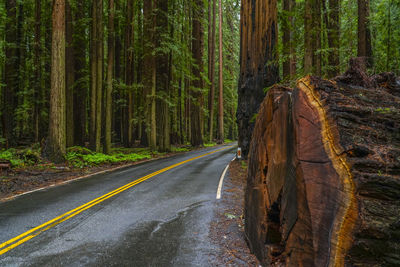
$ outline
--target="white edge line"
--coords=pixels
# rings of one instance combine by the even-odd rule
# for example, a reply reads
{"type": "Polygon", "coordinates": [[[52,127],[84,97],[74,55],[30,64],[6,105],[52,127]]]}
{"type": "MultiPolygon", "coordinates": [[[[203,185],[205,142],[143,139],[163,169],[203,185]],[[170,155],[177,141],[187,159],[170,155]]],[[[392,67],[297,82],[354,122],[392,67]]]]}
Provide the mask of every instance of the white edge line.
{"type": "MultiPolygon", "coordinates": [[[[224,178],[228,169],[230,164],[228,164],[225,168],[220,178],[220,179],[217,191],[216,199],[221,199],[221,194],[224,178]]],[[[231,162],[234,160],[235,160],[236,157],[232,159],[231,162]]]]}

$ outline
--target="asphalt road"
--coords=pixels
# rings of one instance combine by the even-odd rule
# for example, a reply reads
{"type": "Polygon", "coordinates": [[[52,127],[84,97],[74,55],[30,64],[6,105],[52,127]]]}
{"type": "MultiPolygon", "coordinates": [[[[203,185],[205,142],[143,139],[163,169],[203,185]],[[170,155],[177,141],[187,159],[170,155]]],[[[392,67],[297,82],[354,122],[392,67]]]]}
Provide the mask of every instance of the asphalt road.
{"type": "Polygon", "coordinates": [[[133,181],[167,167],[222,148],[220,147],[200,150],[183,154],[169,158],[141,164],[131,168],[76,181],[63,185],[21,196],[13,200],[0,204],[0,251],[4,251],[0,258],[0,266],[185,266],[210,266],[210,256],[217,249],[212,244],[208,236],[216,199],[216,193],[219,179],[225,167],[234,156],[235,146],[182,164],[148,179],[89,208],[70,218],[63,221],[59,219],[8,244],[4,243],[34,228],[133,181]],[[18,242],[22,243],[6,252],[4,250],[18,242]]]}

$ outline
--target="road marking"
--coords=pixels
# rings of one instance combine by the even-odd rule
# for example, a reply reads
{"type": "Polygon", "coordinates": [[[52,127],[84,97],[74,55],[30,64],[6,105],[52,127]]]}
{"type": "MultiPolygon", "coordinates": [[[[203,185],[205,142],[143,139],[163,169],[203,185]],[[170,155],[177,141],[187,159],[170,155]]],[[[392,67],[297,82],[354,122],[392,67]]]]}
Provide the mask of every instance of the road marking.
{"type": "MultiPolygon", "coordinates": [[[[223,183],[224,178],[229,167],[229,163],[224,170],[221,176],[218,187],[217,192],[216,199],[220,199],[221,198],[221,194],[223,183]]],[[[233,159],[234,161],[236,157],[234,157],[231,161],[232,163],[233,159]]]]}
{"type": "Polygon", "coordinates": [[[234,146],[230,146],[209,152],[204,154],[172,165],[150,174],[140,178],[116,189],[108,193],[93,200],[82,205],[59,216],[51,220],[31,229],[24,233],[5,242],[0,245],[0,249],[3,248],[5,249],[0,250],[0,255],[1,255],[13,249],[31,239],[37,236],[41,233],[69,219],[94,206],[130,188],[147,180],[152,177],[184,164],[192,161],[221,151],[232,147],[234,146]]]}

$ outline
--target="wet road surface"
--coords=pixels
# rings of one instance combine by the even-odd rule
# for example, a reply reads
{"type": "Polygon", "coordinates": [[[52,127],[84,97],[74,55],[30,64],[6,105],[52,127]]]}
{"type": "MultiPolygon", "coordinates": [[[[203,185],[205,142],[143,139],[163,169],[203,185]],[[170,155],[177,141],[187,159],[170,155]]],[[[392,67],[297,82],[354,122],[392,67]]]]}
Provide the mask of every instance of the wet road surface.
{"type": "MultiPolygon", "coordinates": [[[[226,146],[224,150],[199,158],[170,169],[105,200],[98,204],[44,231],[12,249],[0,255],[0,266],[184,266],[210,266],[210,254],[215,254],[215,248],[208,237],[210,224],[212,220],[217,188],[220,176],[226,166],[234,156],[235,148],[226,146]]],[[[200,150],[183,154],[169,158],[141,164],[131,168],[76,181],[63,185],[25,195],[4,203],[0,204],[0,251],[38,232],[33,232],[5,246],[5,242],[84,204],[142,177],[167,167],[221,148],[221,147],[200,150]]]]}

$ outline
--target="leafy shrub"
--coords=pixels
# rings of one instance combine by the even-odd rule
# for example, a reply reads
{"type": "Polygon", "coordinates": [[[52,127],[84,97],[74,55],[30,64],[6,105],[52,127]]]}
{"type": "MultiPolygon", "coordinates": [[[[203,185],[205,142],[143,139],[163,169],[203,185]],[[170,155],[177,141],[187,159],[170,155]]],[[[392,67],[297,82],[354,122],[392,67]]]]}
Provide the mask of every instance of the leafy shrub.
{"type": "Polygon", "coordinates": [[[210,147],[218,145],[214,142],[210,142],[212,143],[204,143],[204,147],[210,147]]]}
{"type": "Polygon", "coordinates": [[[13,148],[10,149],[1,151],[0,152],[0,159],[9,160],[14,168],[26,167],[27,166],[32,166],[41,162],[40,152],[37,150],[33,150],[30,148],[25,149],[21,150],[17,150],[13,148]]]}
{"type": "Polygon", "coordinates": [[[91,151],[87,149],[82,149],[82,150],[76,147],[69,151],[66,156],[66,160],[70,166],[81,168],[102,165],[100,164],[112,163],[129,162],[133,162],[144,159],[148,159],[153,156],[147,151],[140,153],[131,153],[127,154],[114,152],[112,155],[108,155],[101,153],[96,153],[91,151]],[[84,153],[78,153],[82,151],[84,153]]]}
{"type": "Polygon", "coordinates": [[[20,167],[24,166],[24,164],[23,160],[19,159],[16,155],[15,152],[17,151],[14,149],[10,149],[6,150],[0,151],[0,159],[7,160],[11,161],[12,167],[20,167]]]}
{"type": "Polygon", "coordinates": [[[172,147],[171,150],[171,152],[186,152],[190,151],[190,148],[186,147],[172,147]]]}

